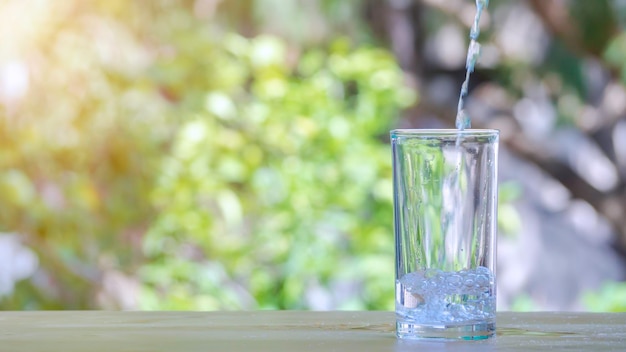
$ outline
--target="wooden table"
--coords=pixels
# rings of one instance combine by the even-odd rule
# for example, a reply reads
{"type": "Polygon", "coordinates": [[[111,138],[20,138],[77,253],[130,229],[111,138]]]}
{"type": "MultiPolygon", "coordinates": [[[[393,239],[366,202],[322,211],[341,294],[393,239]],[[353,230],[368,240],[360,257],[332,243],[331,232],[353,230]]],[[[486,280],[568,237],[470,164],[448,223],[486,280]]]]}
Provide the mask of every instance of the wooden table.
{"type": "Polygon", "coordinates": [[[626,351],[626,313],[603,314],[583,313],[498,313],[496,337],[481,341],[398,341],[394,334],[394,314],[390,312],[310,312],[288,311],[226,312],[128,312],[82,311],[78,312],[0,312],[0,352],[45,351],[71,352],[76,351],[101,352],[126,351],[138,352],[147,351],[292,351],[296,352],[317,351],[544,351],[626,351]]]}

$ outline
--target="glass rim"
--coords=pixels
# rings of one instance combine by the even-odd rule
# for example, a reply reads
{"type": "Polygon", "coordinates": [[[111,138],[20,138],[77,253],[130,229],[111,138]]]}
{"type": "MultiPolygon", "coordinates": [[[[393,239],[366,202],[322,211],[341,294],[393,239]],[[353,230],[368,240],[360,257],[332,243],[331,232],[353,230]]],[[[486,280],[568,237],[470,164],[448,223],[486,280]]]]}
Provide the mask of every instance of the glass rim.
{"type": "Polygon", "coordinates": [[[498,136],[501,131],[494,129],[466,129],[462,130],[456,129],[394,129],[390,131],[391,137],[402,136],[462,136],[470,136],[474,137],[479,136],[498,136]]]}

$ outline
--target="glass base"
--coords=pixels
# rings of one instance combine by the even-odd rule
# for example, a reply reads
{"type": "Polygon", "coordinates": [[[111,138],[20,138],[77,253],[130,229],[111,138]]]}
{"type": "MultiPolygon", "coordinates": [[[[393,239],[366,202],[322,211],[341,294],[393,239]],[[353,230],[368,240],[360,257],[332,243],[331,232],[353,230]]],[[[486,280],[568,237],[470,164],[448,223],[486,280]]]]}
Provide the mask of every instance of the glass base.
{"type": "Polygon", "coordinates": [[[396,329],[397,337],[401,339],[410,339],[414,340],[418,339],[451,340],[482,340],[494,336],[495,332],[495,322],[486,322],[457,325],[444,325],[419,324],[412,322],[402,321],[398,320],[396,324],[396,329]]]}

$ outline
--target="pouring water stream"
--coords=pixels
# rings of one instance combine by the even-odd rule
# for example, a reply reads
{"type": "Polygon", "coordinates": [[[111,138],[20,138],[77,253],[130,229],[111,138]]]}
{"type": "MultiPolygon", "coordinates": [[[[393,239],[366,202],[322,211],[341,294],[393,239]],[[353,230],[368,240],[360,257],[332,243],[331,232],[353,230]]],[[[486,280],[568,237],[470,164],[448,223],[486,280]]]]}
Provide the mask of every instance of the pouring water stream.
{"type": "Polygon", "coordinates": [[[449,210],[446,214],[443,227],[446,232],[445,238],[446,244],[446,255],[457,265],[462,263],[466,266],[471,255],[469,250],[463,251],[463,248],[473,248],[474,244],[465,242],[466,236],[461,235],[471,231],[465,217],[472,217],[463,213],[463,203],[468,201],[465,197],[466,193],[462,191],[462,178],[466,176],[468,171],[461,144],[462,140],[462,131],[471,128],[471,120],[465,109],[465,100],[468,94],[468,87],[471,74],[474,70],[480,54],[480,46],[478,39],[480,32],[480,20],[482,13],[488,6],[490,0],[476,0],[476,12],[473,24],[470,31],[470,40],[466,60],[466,76],[461,88],[455,125],[459,132],[456,141],[456,172],[452,173],[449,178],[444,181],[445,187],[449,192],[449,196],[443,199],[447,204],[446,208],[449,210]],[[449,231],[450,236],[446,235],[449,231]]]}
{"type": "Polygon", "coordinates": [[[455,126],[459,130],[463,130],[471,127],[471,121],[469,116],[465,110],[465,100],[468,94],[468,88],[470,77],[474,71],[476,63],[480,55],[481,48],[478,39],[480,32],[480,27],[479,23],[483,10],[487,8],[490,0],[476,0],[476,5],[477,9],[474,21],[470,33],[470,42],[467,54],[466,63],[466,73],[465,80],[462,85],[459,99],[455,126]]]}

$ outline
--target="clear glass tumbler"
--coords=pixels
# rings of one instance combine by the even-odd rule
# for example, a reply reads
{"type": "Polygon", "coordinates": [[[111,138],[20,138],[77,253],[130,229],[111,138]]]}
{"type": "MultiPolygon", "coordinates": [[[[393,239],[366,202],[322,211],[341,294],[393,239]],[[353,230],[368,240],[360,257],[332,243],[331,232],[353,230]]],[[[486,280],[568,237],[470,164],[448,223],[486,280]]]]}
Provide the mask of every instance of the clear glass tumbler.
{"type": "Polygon", "coordinates": [[[496,259],[497,203],[497,159],[499,135],[498,130],[391,130],[394,182],[394,211],[396,250],[396,297],[397,337],[404,339],[485,339],[495,334],[496,302],[495,269],[496,259]]]}

